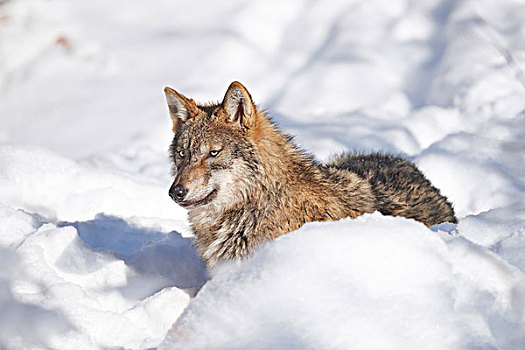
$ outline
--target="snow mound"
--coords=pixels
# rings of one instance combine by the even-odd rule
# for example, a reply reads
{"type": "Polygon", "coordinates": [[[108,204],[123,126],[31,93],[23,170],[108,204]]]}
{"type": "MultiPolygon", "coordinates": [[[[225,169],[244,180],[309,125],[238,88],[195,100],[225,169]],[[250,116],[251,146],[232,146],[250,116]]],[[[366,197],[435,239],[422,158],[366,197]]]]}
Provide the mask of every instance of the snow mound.
{"type": "Polygon", "coordinates": [[[168,230],[178,227],[181,232],[188,231],[183,219],[169,219],[166,192],[152,182],[136,180],[120,172],[95,170],[48,151],[37,148],[2,146],[0,150],[0,186],[2,190],[0,201],[0,214],[3,220],[0,229],[0,258],[4,266],[11,266],[0,277],[0,348],[78,348],[120,347],[135,348],[150,347],[158,344],[189,302],[189,293],[203,285],[208,277],[204,264],[196,255],[189,238],[183,238],[179,232],[168,230]],[[120,217],[95,212],[104,208],[110,213],[137,215],[120,217]],[[74,216],[78,221],[66,221],[74,216]],[[162,219],[163,210],[166,218],[162,219]]]}
{"type": "Polygon", "coordinates": [[[169,220],[179,213],[179,217],[184,215],[183,209],[174,207],[168,196],[167,191],[152,180],[139,180],[126,173],[109,170],[101,170],[86,166],[44,149],[31,147],[0,146],[0,186],[2,186],[2,196],[1,201],[47,217],[50,219],[75,220],[91,219],[99,212],[124,216],[142,216],[163,218],[169,220]]]}
{"type": "Polygon", "coordinates": [[[143,228],[131,227],[122,220],[99,215],[93,222],[54,225],[39,223],[39,219],[21,210],[14,210],[2,207],[2,214],[5,219],[1,232],[3,240],[0,250],[3,266],[11,267],[0,275],[0,344],[4,348],[29,348],[42,346],[46,348],[109,347],[123,346],[130,348],[148,347],[158,343],[189,301],[189,296],[182,289],[198,287],[204,283],[206,276],[204,266],[187,241],[175,232],[168,235],[143,228]],[[127,237],[129,233],[140,244],[130,245],[127,237]],[[9,250],[5,246],[16,248],[16,252],[9,250]],[[111,242],[106,238],[111,235],[111,242]]]}
{"type": "Polygon", "coordinates": [[[496,255],[457,236],[451,236],[441,231],[435,233],[415,221],[372,214],[356,219],[323,224],[310,222],[302,228],[269,244],[240,266],[223,267],[202,289],[177,322],[161,348],[166,349],[269,349],[363,348],[370,349],[399,348],[420,349],[513,348],[524,341],[524,302],[525,274],[501,261],[496,255]]]}

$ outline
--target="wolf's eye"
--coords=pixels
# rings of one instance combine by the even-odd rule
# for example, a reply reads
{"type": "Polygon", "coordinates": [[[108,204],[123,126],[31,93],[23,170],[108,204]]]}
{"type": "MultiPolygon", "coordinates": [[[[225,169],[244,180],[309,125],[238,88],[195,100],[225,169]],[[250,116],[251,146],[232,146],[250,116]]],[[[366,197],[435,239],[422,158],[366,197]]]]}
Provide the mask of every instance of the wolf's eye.
{"type": "Polygon", "coordinates": [[[209,154],[211,157],[215,157],[219,154],[220,150],[211,150],[209,153],[209,154]]]}
{"type": "Polygon", "coordinates": [[[184,150],[180,150],[176,153],[178,153],[179,157],[183,158],[185,156],[185,152],[184,150]]]}

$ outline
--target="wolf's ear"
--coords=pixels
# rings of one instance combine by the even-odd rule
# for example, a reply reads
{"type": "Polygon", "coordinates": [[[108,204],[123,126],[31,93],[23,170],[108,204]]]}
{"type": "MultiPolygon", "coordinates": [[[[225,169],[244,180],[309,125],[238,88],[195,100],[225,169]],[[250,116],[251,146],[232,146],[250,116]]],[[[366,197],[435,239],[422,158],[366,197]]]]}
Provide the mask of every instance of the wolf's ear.
{"type": "Polygon", "coordinates": [[[223,100],[222,105],[227,117],[230,122],[236,122],[249,129],[254,125],[256,114],[256,108],[248,91],[241,83],[235,81],[230,84],[223,100]]]}
{"type": "Polygon", "coordinates": [[[170,88],[166,87],[164,90],[169,108],[170,115],[172,119],[173,125],[173,131],[175,132],[180,122],[184,122],[198,111],[195,101],[187,98],[181,94],[170,88]]]}

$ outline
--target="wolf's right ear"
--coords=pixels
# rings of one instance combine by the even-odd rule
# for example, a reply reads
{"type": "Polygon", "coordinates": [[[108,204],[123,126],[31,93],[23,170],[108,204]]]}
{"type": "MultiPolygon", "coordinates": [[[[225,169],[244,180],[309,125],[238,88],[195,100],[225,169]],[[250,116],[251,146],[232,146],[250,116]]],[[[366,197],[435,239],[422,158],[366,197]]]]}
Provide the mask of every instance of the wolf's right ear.
{"type": "Polygon", "coordinates": [[[173,130],[175,133],[177,129],[180,122],[184,122],[198,111],[195,101],[187,98],[173,89],[166,87],[164,90],[170,114],[173,124],[173,130]]]}

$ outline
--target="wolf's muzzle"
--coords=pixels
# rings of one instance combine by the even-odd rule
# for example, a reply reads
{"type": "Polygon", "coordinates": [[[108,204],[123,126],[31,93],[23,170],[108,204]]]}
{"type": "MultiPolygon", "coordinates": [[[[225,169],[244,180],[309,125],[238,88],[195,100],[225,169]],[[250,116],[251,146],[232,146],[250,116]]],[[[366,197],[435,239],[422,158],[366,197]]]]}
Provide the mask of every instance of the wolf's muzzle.
{"type": "Polygon", "coordinates": [[[187,195],[188,191],[187,189],[180,185],[175,185],[173,184],[170,189],[169,191],[169,195],[174,201],[178,203],[182,201],[185,197],[187,195]]]}

